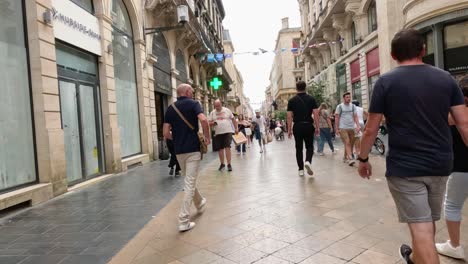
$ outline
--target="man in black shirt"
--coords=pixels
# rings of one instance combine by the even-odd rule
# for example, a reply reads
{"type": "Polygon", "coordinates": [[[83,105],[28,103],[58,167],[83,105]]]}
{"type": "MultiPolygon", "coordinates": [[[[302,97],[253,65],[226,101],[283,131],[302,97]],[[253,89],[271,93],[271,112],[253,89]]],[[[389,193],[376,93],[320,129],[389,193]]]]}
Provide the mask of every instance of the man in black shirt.
{"type": "Polygon", "coordinates": [[[316,135],[319,135],[319,126],[318,124],[319,120],[318,107],[314,98],[306,93],[306,83],[303,81],[299,81],[296,85],[297,95],[289,100],[287,109],[288,133],[290,139],[294,133],[296,152],[296,158],[299,169],[299,176],[304,176],[304,168],[306,169],[309,175],[313,175],[312,166],[311,167],[313,153],[314,131],[316,135]],[[306,159],[305,164],[303,158],[303,147],[304,141],[306,146],[306,159]],[[315,123],[315,129],[314,126],[314,121],[315,123]]]}
{"type": "Polygon", "coordinates": [[[400,66],[381,76],[375,85],[373,93],[367,122],[361,142],[361,152],[358,157],[360,177],[369,178],[372,174],[372,168],[368,160],[368,156],[377,135],[382,117],[385,116],[388,127],[390,148],[386,164],[387,168],[386,175],[389,188],[396,205],[400,222],[408,223],[411,232],[413,249],[406,245],[400,246],[400,254],[407,264],[424,263],[438,264],[439,260],[434,243],[435,229],[435,221],[440,219],[441,209],[447,178],[451,171],[453,157],[450,130],[448,124],[448,113],[451,112],[463,138],[468,142],[468,118],[465,114],[463,96],[452,76],[447,72],[423,63],[422,58],[425,52],[425,36],[413,29],[406,29],[397,33],[391,43],[392,56],[400,66]]]}
{"type": "Polygon", "coordinates": [[[183,232],[192,229],[196,224],[190,221],[190,209],[193,202],[199,213],[203,212],[206,207],[207,200],[198,192],[197,183],[201,159],[200,146],[199,138],[197,134],[199,130],[199,120],[201,124],[204,136],[204,140],[207,145],[210,144],[210,135],[209,131],[208,120],[203,113],[200,103],[193,99],[193,88],[188,84],[180,84],[177,89],[177,101],[168,107],[165,117],[163,128],[163,133],[166,140],[173,140],[174,148],[177,159],[186,178],[184,188],[185,195],[179,215],[179,231],[183,232]]]}

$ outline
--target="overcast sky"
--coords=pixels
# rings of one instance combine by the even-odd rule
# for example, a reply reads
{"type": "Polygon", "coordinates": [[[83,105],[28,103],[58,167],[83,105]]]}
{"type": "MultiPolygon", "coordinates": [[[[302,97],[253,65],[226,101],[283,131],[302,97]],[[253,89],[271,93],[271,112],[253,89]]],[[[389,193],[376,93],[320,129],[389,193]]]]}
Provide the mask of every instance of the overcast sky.
{"type": "MultiPolygon", "coordinates": [[[[226,16],[223,22],[224,28],[229,30],[234,46],[236,52],[259,51],[258,49],[261,48],[269,51],[273,51],[278,32],[281,28],[281,19],[288,16],[290,27],[300,27],[300,14],[297,0],[222,0],[226,11],[226,16]]],[[[244,93],[250,98],[252,107],[256,109],[260,107],[260,103],[264,98],[265,90],[269,83],[269,76],[274,56],[274,53],[271,52],[256,56],[251,54],[241,55],[234,55],[234,61],[242,75],[244,80],[244,93]]]]}

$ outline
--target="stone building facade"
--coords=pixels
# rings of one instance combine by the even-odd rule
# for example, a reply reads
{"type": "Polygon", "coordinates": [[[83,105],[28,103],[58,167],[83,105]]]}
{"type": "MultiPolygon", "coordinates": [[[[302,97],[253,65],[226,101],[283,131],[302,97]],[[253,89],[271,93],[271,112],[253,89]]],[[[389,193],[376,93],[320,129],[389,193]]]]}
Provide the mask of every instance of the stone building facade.
{"type": "MultiPolygon", "coordinates": [[[[227,102],[224,104],[234,113],[241,114],[248,117],[250,113],[249,109],[249,105],[246,97],[244,93],[244,82],[241,74],[234,62],[233,56],[225,58],[225,66],[227,71],[229,75],[233,80],[233,84],[231,85],[229,93],[227,95],[227,102]]],[[[235,50],[233,42],[228,30],[224,30],[224,39],[223,37],[224,50],[226,54],[234,54],[235,50]]]]}
{"type": "Polygon", "coordinates": [[[19,204],[30,205],[42,202],[64,193],[73,185],[78,185],[96,177],[123,171],[129,167],[164,157],[164,145],[161,139],[162,117],[167,108],[176,98],[175,89],[179,83],[188,82],[195,88],[195,95],[207,113],[212,107],[212,100],[219,97],[225,100],[230,86],[233,82],[223,63],[206,63],[206,53],[223,53],[223,28],[222,23],[225,13],[221,0],[182,0],[178,1],[152,0],[4,0],[0,5],[0,53],[4,59],[0,61],[0,74],[2,78],[0,103],[0,210],[19,204]],[[179,5],[188,5],[188,23],[178,24],[177,9],[179,5]],[[207,83],[215,76],[222,80],[224,85],[214,92],[207,83]]]}
{"type": "Polygon", "coordinates": [[[397,66],[390,56],[390,42],[396,32],[403,28],[414,27],[420,29],[426,34],[427,40],[428,56],[424,57],[425,62],[447,70],[458,78],[467,72],[468,40],[467,36],[468,28],[468,2],[460,0],[391,0],[387,1],[371,0],[299,0],[302,25],[302,63],[305,68],[305,75],[308,82],[322,82],[326,88],[326,93],[334,105],[340,102],[342,94],[347,91],[352,92],[353,99],[361,101],[362,105],[367,108],[372,94],[372,88],[379,76],[397,66]]]}
{"type": "Polygon", "coordinates": [[[282,18],[282,28],[278,33],[274,52],[275,52],[274,60],[270,74],[271,93],[276,110],[286,110],[287,106],[287,100],[296,94],[295,86],[296,82],[303,79],[304,73],[304,68],[299,65],[300,58],[299,49],[301,34],[301,28],[289,28],[289,18],[282,18]]]}

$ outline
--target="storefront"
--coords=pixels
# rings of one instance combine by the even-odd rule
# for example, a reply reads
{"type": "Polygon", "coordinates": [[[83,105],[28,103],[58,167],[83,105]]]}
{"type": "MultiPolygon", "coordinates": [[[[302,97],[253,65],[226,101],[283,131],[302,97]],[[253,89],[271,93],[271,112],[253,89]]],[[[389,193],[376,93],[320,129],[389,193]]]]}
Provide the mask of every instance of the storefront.
{"type": "Polygon", "coordinates": [[[0,90],[0,193],[28,184],[37,182],[36,157],[33,123],[28,54],[27,39],[25,29],[24,1],[16,0],[8,0],[3,2],[0,12],[0,79],[1,79],[0,90]]]}
{"type": "Polygon", "coordinates": [[[374,86],[380,76],[380,69],[379,52],[379,48],[377,47],[366,53],[366,60],[368,87],[368,93],[369,103],[371,99],[374,86]]]}
{"type": "Polygon", "coordinates": [[[426,55],[423,59],[425,63],[430,64],[443,69],[451,73],[456,79],[460,79],[468,73],[468,8],[451,13],[446,14],[426,21],[416,26],[420,30],[425,33],[426,39],[426,55]]]}
{"type": "Polygon", "coordinates": [[[64,135],[66,166],[66,175],[68,186],[104,173],[104,159],[102,135],[102,118],[99,94],[98,58],[101,54],[101,37],[98,20],[92,13],[94,9],[91,0],[82,1],[53,0],[53,5],[55,45],[61,119],[64,135]]]}
{"type": "Polygon", "coordinates": [[[356,59],[350,63],[350,73],[351,77],[352,93],[352,100],[356,100],[362,103],[362,96],[361,83],[360,66],[359,59],[356,59]]]}

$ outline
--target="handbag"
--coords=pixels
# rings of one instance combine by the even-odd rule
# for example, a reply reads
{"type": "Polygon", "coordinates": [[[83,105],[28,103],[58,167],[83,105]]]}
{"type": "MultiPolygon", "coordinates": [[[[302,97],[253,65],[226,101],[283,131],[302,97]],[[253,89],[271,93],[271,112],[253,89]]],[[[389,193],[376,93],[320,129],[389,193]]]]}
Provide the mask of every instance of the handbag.
{"type": "Polygon", "coordinates": [[[234,137],[232,137],[236,146],[243,144],[245,144],[247,142],[247,138],[245,136],[242,132],[239,133],[232,136],[234,137]]]}
{"type": "Polygon", "coordinates": [[[269,143],[273,141],[273,137],[272,137],[271,133],[268,132],[267,135],[267,143],[269,143]]]}
{"type": "MultiPolygon", "coordinates": [[[[198,140],[199,140],[201,157],[203,160],[203,154],[206,154],[208,150],[207,144],[205,143],[204,136],[203,134],[197,131],[195,132],[197,132],[198,140]]],[[[177,113],[182,119],[188,127],[194,131],[195,131],[195,129],[188,121],[185,117],[179,110],[174,103],[172,105],[174,109],[177,113]]]]}

